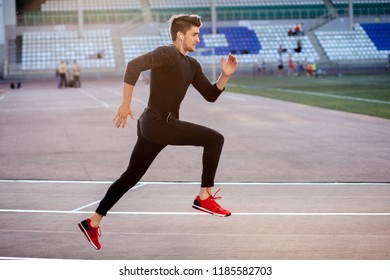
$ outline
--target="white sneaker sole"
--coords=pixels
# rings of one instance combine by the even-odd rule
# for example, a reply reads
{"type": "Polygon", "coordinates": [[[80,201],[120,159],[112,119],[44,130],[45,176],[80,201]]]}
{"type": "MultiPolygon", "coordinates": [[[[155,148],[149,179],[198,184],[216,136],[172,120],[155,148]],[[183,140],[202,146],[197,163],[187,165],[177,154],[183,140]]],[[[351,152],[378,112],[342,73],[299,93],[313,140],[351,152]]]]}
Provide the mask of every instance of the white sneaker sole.
{"type": "Polygon", "coordinates": [[[220,217],[226,217],[231,215],[232,214],[225,215],[227,214],[222,214],[216,213],[202,207],[198,206],[194,204],[193,205],[192,207],[197,210],[205,212],[210,214],[213,215],[220,217]]]}

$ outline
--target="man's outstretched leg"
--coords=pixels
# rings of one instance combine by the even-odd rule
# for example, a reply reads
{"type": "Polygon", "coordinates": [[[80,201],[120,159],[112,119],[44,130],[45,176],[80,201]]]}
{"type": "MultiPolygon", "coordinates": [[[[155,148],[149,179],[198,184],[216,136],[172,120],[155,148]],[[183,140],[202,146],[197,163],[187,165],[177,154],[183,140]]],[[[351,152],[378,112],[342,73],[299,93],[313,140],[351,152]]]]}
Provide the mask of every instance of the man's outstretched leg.
{"type": "Polygon", "coordinates": [[[147,141],[141,136],[139,136],[136,144],[132,153],[128,167],[118,180],[117,180],[111,185],[106,194],[99,204],[94,214],[89,218],[79,223],[78,226],[84,234],[89,242],[95,249],[99,250],[101,246],[99,242],[99,238],[101,234],[99,226],[103,218],[107,213],[119,200],[125,193],[138,183],[138,182],[143,176],[156,157],[165,146],[166,145],[155,144],[147,141]]]}

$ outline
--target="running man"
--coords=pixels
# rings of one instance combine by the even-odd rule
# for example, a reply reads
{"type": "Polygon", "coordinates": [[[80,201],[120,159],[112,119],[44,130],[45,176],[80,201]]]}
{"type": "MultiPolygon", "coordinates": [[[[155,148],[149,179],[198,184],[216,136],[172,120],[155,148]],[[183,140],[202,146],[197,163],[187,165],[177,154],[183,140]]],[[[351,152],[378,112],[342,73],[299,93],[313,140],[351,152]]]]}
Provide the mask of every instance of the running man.
{"type": "Polygon", "coordinates": [[[111,185],[92,216],[78,224],[92,246],[97,250],[101,248],[99,241],[101,220],[126,192],[136,185],[143,176],[158,154],[168,145],[188,145],[204,147],[202,162],[203,166],[200,190],[193,203],[193,208],[221,217],[230,216],[231,212],[221,207],[215,200],[220,198],[212,194],[211,189],[214,185],[214,180],[224,141],[223,135],[212,129],[199,125],[179,120],[179,111],[180,105],[186,94],[188,87],[192,84],[207,101],[214,102],[223,91],[228,80],[237,68],[237,62],[235,57],[229,53],[227,61],[221,56],[221,73],[215,84],[211,83],[204,74],[200,65],[197,60],[187,55],[188,52],[193,52],[199,40],[199,29],[202,23],[200,17],[196,15],[178,15],[170,18],[170,33],[173,43],[166,46],[161,46],[128,62],[123,85],[123,100],[113,120],[115,128],[124,128],[128,117],[135,119],[130,106],[134,87],[138,78],[142,71],[151,69],[149,103],[137,121],[137,132],[138,138],[130,158],[129,164],[125,172],[111,185]]]}

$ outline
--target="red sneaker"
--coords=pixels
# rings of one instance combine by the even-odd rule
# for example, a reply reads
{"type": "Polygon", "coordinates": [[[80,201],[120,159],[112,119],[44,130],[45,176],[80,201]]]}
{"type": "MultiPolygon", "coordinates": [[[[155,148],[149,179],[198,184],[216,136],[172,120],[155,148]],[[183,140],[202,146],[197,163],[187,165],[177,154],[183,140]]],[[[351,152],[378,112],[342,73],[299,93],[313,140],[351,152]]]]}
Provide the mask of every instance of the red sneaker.
{"type": "Polygon", "coordinates": [[[195,199],[192,207],[195,209],[214,215],[222,217],[230,216],[231,212],[228,210],[222,208],[215,200],[218,200],[222,198],[220,197],[216,197],[216,194],[219,192],[220,188],[214,195],[214,196],[210,194],[210,195],[207,199],[203,200],[200,199],[199,194],[195,199]]]}
{"type": "Polygon", "coordinates": [[[91,221],[89,218],[77,224],[86,237],[92,246],[97,250],[98,250],[102,247],[101,246],[98,239],[101,234],[100,227],[96,228],[92,227],[90,223],[91,223],[91,221]]]}

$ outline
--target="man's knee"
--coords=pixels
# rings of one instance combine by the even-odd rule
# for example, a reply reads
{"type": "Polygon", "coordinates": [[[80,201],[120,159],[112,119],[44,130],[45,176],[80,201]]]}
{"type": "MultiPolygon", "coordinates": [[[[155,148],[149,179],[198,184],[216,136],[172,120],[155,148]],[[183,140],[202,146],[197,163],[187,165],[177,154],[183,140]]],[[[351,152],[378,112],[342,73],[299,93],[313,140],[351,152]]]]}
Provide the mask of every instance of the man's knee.
{"type": "Polygon", "coordinates": [[[213,137],[213,141],[214,145],[222,147],[224,143],[224,136],[220,133],[216,131],[215,132],[213,137]]]}

